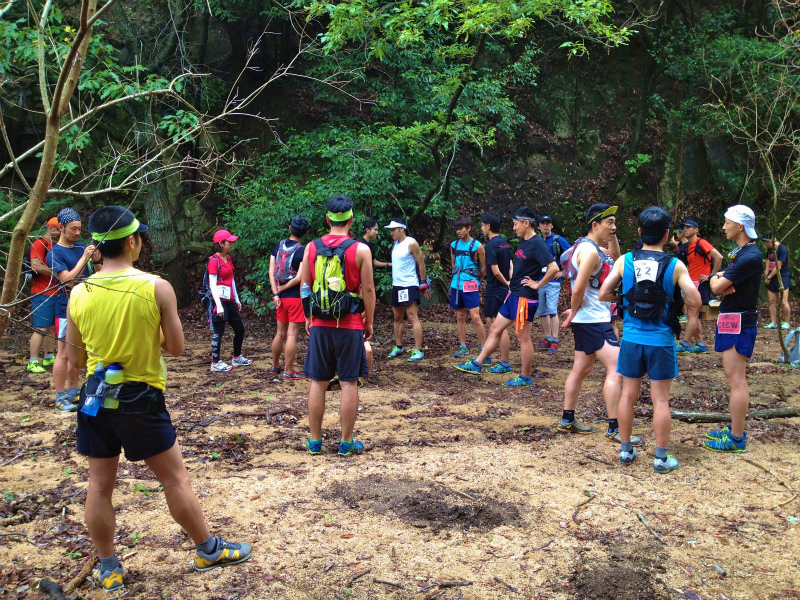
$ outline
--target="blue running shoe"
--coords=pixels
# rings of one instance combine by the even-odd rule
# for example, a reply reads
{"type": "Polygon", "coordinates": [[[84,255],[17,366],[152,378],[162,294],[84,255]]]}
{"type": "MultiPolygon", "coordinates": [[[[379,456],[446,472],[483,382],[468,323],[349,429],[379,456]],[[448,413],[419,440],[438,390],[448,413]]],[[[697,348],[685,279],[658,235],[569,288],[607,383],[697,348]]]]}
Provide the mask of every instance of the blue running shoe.
{"type": "Polygon", "coordinates": [[[529,387],[532,383],[532,379],[523,375],[519,375],[514,378],[502,384],[503,386],[512,387],[529,387]]]}
{"type": "Polygon", "coordinates": [[[404,354],[405,350],[406,349],[396,346],[394,346],[390,353],[387,357],[389,359],[394,358],[403,354],[404,354]]]}
{"type": "Polygon", "coordinates": [[[425,355],[423,354],[425,353],[420,350],[417,349],[413,350],[408,360],[408,362],[415,362],[419,361],[423,359],[425,355]]]}
{"type": "Polygon", "coordinates": [[[482,366],[475,361],[474,359],[470,359],[464,363],[455,365],[453,366],[458,370],[467,373],[478,375],[482,374],[482,366]]]}
{"type": "Polygon", "coordinates": [[[535,346],[536,349],[545,350],[549,349],[550,347],[550,341],[546,339],[543,339],[540,343],[535,346]]]}
{"type": "Polygon", "coordinates": [[[502,362],[487,370],[489,373],[496,374],[506,374],[511,372],[510,365],[503,365],[502,362]]]}
{"type": "Polygon", "coordinates": [[[668,455],[666,460],[661,459],[657,458],[654,461],[654,472],[661,474],[665,474],[678,469],[680,466],[680,462],[671,455],[668,455]]]}
{"type": "Polygon", "coordinates": [[[677,346],[677,352],[680,353],[691,353],[691,350],[692,346],[681,341],[677,346]]]}
{"type": "Polygon", "coordinates": [[[638,455],[636,448],[632,448],[632,452],[625,452],[621,450],[619,453],[619,460],[620,464],[625,465],[630,465],[638,455]]]}
{"type": "Polygon", "coordinates": [[[309,453],[309,454],[316,455],[321,454],[322,450],[322,439],[316,440],[312,440],[308,436],[305,441],[305,446],[309,453]]]}
{"type": "Polygon", "coordinates": [[[691,353],[707,353],[707,347],[704,343],[698,342],[693,345],[689,351],[691,353]]]}
{"type": "Polygon", "coordinates": [[[197,571],[207,571],[217,567],[222,567],[240,563],[250,559],[252,552],[252,545],[245,543],[231,543],[217,537],[217,541],[215,551],[211,553],[206,553],[198,549],[194,561],[194,569],[197,571]]]}
{"type": "Polygon", "coordinates": [[[557,342],[550,342],[548,350],[547,349],[548,354],[552,355],[557,353],[559,347],[559,343],[557,342]]]}
{"type": "Polygon", "coordinates": [[[339,456],[349,456],[355,454],[360,454],[364,449],[364,444],[351,438],[351,442],[340,441],[340,444],[338,452],[339,456]]]}
{"type": "Polygon", "coordinates": [[[110,592],[124,588],[123,577],[123,569],[121,565],[112,570],[106,570],[104,571],[99,567],[93,570],[92,575],[93,580],[106,592],[110,592]]]}
{"type": "Polygon", "coordinates": [[[465,357],[469,353],[468,348],[466,345],[461,345],[457,348],[459,349],[454,353],[454,357],[460,358],[465,357]]]}
{"type": "MultiPolygon", "coordinates": [[[[488,356],[483,362],[483,366],[486,367],[490,367],[492,364],[492,360],[491,356],[488,356]]],[[[483,348],[481,348],[481,353],[483,350],[483,348]]]]}
{"type": "Polygon", "coordinates": [[[729,453],[746,453],[746,431],[742,442],[735,442],[729,435],[723,435],[720,439],[714,440],[708,440],[703,443],[703,447],[711,451],[729,453]]]}
{"type": "Polygon", "coordinates": [[[706,438],[713,440],[718,440],[726,436],[730,436],[730,424],[719,430],[709,430],[706,434],[706,438]]]}

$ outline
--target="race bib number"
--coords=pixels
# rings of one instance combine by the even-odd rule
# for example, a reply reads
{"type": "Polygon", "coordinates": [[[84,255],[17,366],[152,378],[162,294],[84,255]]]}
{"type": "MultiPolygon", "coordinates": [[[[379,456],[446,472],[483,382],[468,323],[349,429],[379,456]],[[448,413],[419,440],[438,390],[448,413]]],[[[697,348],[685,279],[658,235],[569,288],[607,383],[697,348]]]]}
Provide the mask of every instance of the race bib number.
{"type": "Polygon", "coordinates": [[[471,280],[463,282],[463,292],[476,292],[480,289],[477,280],[471,280]]]}
{"type": "Polygon", "coordinates": [[[741,334],[741,319],[742,315],[739,313],[721,313],[718,318],[717,325],[719,334],[741,334]]]}
{"type": "Polygon", "coordinates": [[[231,300],[231,293],[232,291],[230,286],[217,285],[218,294],[221,300],[231,300]]]}
{"type": "Polygon", "coordinates": [[[634,268],[636,280],[637,282],[648,281],[655,282],[658,271],[658,262],[654,260],[638,260],[634,261],[634,268]]]}
{"type": "Polygon", "coordinates": [[[409,290],[407,289],[402,289],[398,291],[398,302],[408,302],[409,300],[409,290]]]}
{"type": "Polygon", "coordinates": [[[693,283],[696,289],[699,289],[700,281],[693,281],[693,283]]]}

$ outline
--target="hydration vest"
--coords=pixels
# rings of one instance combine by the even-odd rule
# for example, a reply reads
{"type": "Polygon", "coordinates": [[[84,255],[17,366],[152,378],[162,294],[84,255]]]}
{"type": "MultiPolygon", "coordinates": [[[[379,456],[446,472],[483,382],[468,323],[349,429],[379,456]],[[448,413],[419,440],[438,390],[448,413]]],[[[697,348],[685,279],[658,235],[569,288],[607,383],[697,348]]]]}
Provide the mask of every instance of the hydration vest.
{"type": "Polygon", "coordinates": [[[613,268],[614,261],[602,251],[598,244],[589,238],[579,238],[575,243],[560,256],[561,267],[565,274],[567,294],[571,294],[571,287],[578,274],[575,266],[572,260],[574,253],[579,245],[584,242],[588,242],[592,244],[596,250],[601,263],[601,267],[595,275],[590,276],[589,286],[594,289],[599,289],[613,268]]]}
{"type": "Polygon", "coordinates": [[[666,253],[647,250],[637,250],[624,256],[623,278],[617,305],[619,311],[641,320],[660,320],[669,314],[669,324],[676,336],[680,337],[681,329],[678,319],[683,311],[683,300],[679,287],[675,286],[672,298],[668,297],[664,284],[665,275],[668,268],[677,258],[666,253]]]}
{"type": "Polygon", "coordinates": [[[476,260],[476,254],[473,254],[473,249],[478,240],[473,238],[470,243],[468,249],[458,249],[459,240],[454,241],[451,246],[453,251],[454,263],[451,273],[452,276],[457,278],[457,286],[459,287],[462,272],[480,281],[481,275],[481,271],[476,260]],[[460,257],[468,257],[474,267],[465,268],[463,265],[465,260],[458,261],[460,257]]]}
{"type": "Polygon", "coordinates": [[[281,240],[276,257],[274,275],[279,284],[285,284],[296,276],[297,272],[293,265],[295,255],[298,250],[303,247],[299,242],[291,246],[286,245],[289,240],[281,240]]]}
{"type": "Polygon", "coordinates": [[[304,310],[307,304],[307,314],[317,318],[337,321],[349,314],[363,313],[365,309],[363,298],[359,295],[347,289],[346,279],[345,254],[348,248],[359,242],[353,239],[348,239],[336,246],[326,245],[321,238],[314,240],[316,254],[313,266],[314,272],[314,280],[310,296],[303,299],[304,310]],[[339,280],[335,287],[331,287],[330,282],[331,277],[339,280]]]}

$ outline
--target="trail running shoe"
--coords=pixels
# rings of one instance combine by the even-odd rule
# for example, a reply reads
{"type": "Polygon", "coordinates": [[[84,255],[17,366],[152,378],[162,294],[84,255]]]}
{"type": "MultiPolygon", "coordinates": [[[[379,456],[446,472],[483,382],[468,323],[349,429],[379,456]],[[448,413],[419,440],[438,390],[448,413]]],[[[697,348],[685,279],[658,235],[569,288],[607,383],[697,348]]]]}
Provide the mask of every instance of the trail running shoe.
{"type": "Polygon", "coordinates": [[[678,469],[680,466],[680,462],[671,455],[668,455],[666,460],[664,460],[657,458],[654,461],[654,468],[655,472],[661,474],[665,474],[678,469]]]}
{"type": "Polygon", "coordinates": [[[211,553],[206,553],[198,549],[194,561],[194,569],[197,571],[207,571],[214,568],[227,566],[243,562],[249,559],[252,553],[252,545],[245,543],[230,543],[218,537],[215,551],[211,553]]]}
{"type": "Polygon", "coordinates": [[[360,454],[364,448],[364,444],[351,438],[351,442],[340,441],[339,449],[338,452],[339,456],[347,456],[355,454],[360,454]]]}
{"type": "Polygon", "coordinates": [[[590,426],[586,426],[582,424],[576,419],[570,423],[560,420],[557,429],[558,432],[565,433],[589,434],[595,431],[595,428],[590,426]]]}
{"type": "Polygon", "coordinates": [[[678,319],[679,323],[687,323],[688,321],[688,316],[684,314],[685,315],[680,315],[678,319]]]}
{"type": "Polygon", "coordinates": [[[300,373],[296,371],[289,372],[284,372],[281,377],[285,381],[290,381],[301,380],[305,377],[300,373]]]}
{"type": "Polygon", "coordinates": [[[625,452],[620,449],[619,456],[619,460],[620,464],[625,465],[630,465],[638,455],[636,448],[632,448],[632,452],[625,452]]]}
{"type": "Polygon", "coordinates": [[[729,433],[716,440],[708,440],[703,442],[703,447],[711,451],[729,453],[742,453],[746,452],[746,432],[745,432],[743,441],[738,443],[731,438],[729,433]]]}
{"type": "Polygon", "coordinates": [[[550,345],[550,341],[545,339],[543,339],[540,343],[535,346],[536,349],[539,349],[544,350],[549,349],[550,345]]]}
{"type": "MultiPolygon", "coordinates": [[[[605,435],[606,439],[614,442],[621,443],[621,441],[618,428],[611,432],[606,429],[605,435]]],[[[642,440],[636,436],[632,436],[630,441],[633,446],[643,446],[644,444],[643,440],[642,440]]]]}
{"type": "Polygon", "coordinates": [[[358,378],[357,383],[357,388],[361,388],[364,386],[364,382],[362,378],[358,378]]]}
{"type": "Polygon", "coordinates": [[[782,322],[781,330],[788,330],[791,328],[790,324],[786,322],[782,322]]]}
{"type": "Polygon", "coordinates": [[[777,329],[778,327],[776,323],[772,322],[771,322],[767,325],[763,326],[763,329],[777,329]]]}
{"type": "Polygon", "coordinates": [[[321,454],[322,450],[322,439],[316,440],[311,440],[310,437],[307,437],[304,444],[309,453],[309,454],[316,455],[321,454]]]}
{"type": "Polygon", "coordinates": [[[212,363],[210,367],[210,372],[227,372],[232,370],[234,368],[229,365],[223,361],[217,361],[219,362],[212,363]]]}
{"type": "Polygon", "coordinates": [[[416,362],[422,360],[425,356],[423,351],[416,349],[414,349],[411,354],[408,360],[408,362],[416,362]]]}
{"type": "Polygon", "coordinates": [[[726,436],[730,436],[730,426],[728,425],[720,430],[710,430],[706,432],[706,438],[713,440],[718,440],[726,436]]]}
{"type": "Polygon", "coordinates": [[[464,363],[455,365],[453,366],[458,370],[467,373],[478,375],[482,374],[482,366],[475,361],[474,359],[470,359],[464,363]]]}
{"type": "Polygon", "coordinates": [[[677,344],[677,353],[691,353],[692,346],[691,345],[681,342],[677,344]]]}
{"type": "Polygon", "coordinates": [[[693,345],[689,351],[691,353],[707,353],[707,347],[706,345],[699,342],[697,342],[694,346],[693,345]]]}
{"type": "Polygon", "coordinates": [[[42,363],[41,363],[43,367],[48,367],[52,366],[55,362],[55,356],[51,356],[51,358],[43,358],[42,363]]]}
{"type": "Polygon", "coordinates": [[[394,346],[390,353],[387,357],[389,359],[394,358],[403,354],[404,354],[405,350],[404,348],[401,348],[397,346],[394,346]]]}
{"type": "Polygon", "coordinates": [[[247,366],[252,364],[253,360],[247,358],[242,355],[233,358],[231,364],[233,367],[242,366],[247,366]]]}
{"type": "Polygon", "coordinates": [[[104,590],[108,592],[124,588],[123,577],[123,569],[121,565],[114,569],[102,571],[100,567],[93,570],[92,575],[93,580],[104,590]]]}
{"type": "Polygon", "coordinates": [[[68,413],[77,411],[78,407],[70,401],[70,399],[66,396],[64,397],[56,399],[55,407],[57,411],[68,413]]]}
{"type": "Polygon", "coordinates": [[[38,359],[28,363],[27,367],[27,371],[31,373],[39,374],[47,372],[45,368],[41,365],[38,359]]]}
{"type": "Polygon", "coordinates": [[[277,375],[275,376],[282,374],[283,370],[283,366],[281,365],[277,365],[279,366],[274,366],[270,367],[269,371],[268,371],[270,375],[277,375]]]}
{"type": "Polygon", "coordinates": [[[469,353],[468,348],[466,345],[460,345],[457,350],[454,354],[454,357],[461,358],[465,356],[469,353]]]}
{"type": "Polygon", "coordinates": [[[512,387],[528,387],[532,385],[532,380],[530,377],[526,377],[521,374],[506,382],[502,383],[503,386],[512,387]]]}
{"type": "Polygon", "coordinates": [[[505,366],[501,364],[498,364],[488,370],[489,373],[496,374],[506,374],[511,372],[510,366],[505,366]]]}
{"type": "Polygon", "coordinates": [[[556,354],[558,350],[559,344],[558,342],[549,342],[549,347],[547,351],[550,355],[556,354]]]}

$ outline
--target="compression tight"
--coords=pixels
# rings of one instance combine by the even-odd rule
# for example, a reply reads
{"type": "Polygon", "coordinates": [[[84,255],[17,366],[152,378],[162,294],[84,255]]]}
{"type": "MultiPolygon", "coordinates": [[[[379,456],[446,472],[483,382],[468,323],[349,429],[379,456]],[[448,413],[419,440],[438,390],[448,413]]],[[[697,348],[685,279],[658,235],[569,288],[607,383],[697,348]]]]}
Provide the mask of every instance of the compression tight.
{"type": "MultiPolygon", "coordinates": [[[[216,320],[212,323],[213,327],[213,332],[211,348],[212,350],[212,358],[214,362],[220,362],[221,343],[225,328],[226,321],[222,320],[216,320]]],[[[234,332],[233,349],[233,357],[240,356],[244,335],[245,329],[242,319],[229,321],[229,323],[234,332]]]]}

